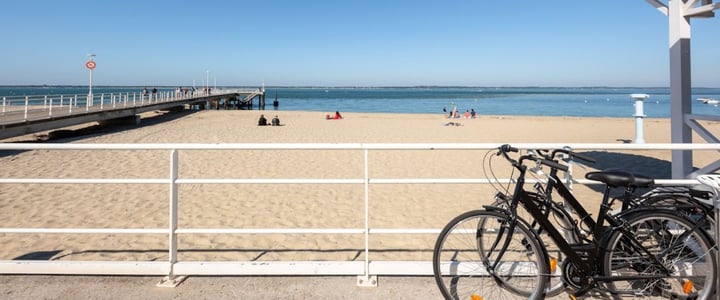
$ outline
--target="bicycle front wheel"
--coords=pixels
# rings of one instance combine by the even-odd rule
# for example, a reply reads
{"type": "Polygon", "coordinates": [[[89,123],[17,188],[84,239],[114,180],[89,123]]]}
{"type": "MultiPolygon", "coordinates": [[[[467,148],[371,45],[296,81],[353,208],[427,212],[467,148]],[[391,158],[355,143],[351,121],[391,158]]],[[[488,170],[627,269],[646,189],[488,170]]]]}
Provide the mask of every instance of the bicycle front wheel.
{"type": "Polygon", "coordinates": [[[714,293],[714,284],[717,273],[717,264],[713,250],[713,243],[702,228],[698,228],[693,222],[675,211],[661,210],[643,210],[623,217],[626,222],[627,234],[617,231],[613,232],[607,241],[604,259],[604,274],[612,279],[607,284],[608,289],[615,294],[648,295],[658,295],[675,299],[707,299],[714,293]],[[634,239],[641,244],[643,248],[637,247],[630,242],[634,239]],[[649,251],[650,255],[645,254],[643,249],[649,251]]]}
{"type": "Polygon", "coordinates": [[[544,249],[540,244],[535,234],[522,222],[511,222],[509,217],[504,213],[492,211],[478,210],[464,213],[449,222],[441,232],[434,247],[433,258],[433,269],[436,282],[445,299],[503,299],[521,297],[525,299],[538,299],[543,298],[549,274],[549,263],[544,249]]]}

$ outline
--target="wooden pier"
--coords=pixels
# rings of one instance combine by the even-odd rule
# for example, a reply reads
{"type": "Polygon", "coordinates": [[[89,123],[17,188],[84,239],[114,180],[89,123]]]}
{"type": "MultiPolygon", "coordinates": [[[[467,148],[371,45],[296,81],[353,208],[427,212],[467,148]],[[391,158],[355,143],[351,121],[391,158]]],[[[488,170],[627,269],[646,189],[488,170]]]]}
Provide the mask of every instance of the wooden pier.
{"type": "Polygon", "coordinates": [[[70,95],[59,96],[48,101],[47,97],[37,96],[32,98],[28,96],[18,99],[12,99],[13,105],[9,105],[6,98],[2,98],[2,109],[0,113],[0,140],[18,136],[92,122],[107,123],[129,123],[140,124],[139,114],[150,111],[165,110],[181,110],[193,107],[201,109],[212,108],[220,108],[220,103],[233,103],[238,108],[252,108],[254,99],[259,99],[258,104],[264,103],[265,95],[264,89],[239,89],[237,90],[218,90],[211,94],[199,93],[192,95],[177,95],[169,93],[162,95],[118,94],[118,96],[106,97],[87,96],[83,99],[70,95]]]}

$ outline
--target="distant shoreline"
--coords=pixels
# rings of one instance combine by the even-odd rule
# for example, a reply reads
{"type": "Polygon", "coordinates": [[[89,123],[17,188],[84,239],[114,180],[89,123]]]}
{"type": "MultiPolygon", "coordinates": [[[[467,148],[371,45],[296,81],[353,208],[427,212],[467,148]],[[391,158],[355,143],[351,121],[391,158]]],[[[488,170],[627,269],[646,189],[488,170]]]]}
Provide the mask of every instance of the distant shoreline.
{"type": "MultiPolygon", "coordinates": [[[[325,86],[303,85],[266,85],[265,88],[296,88],[301,89],[305,88],[310,89],[390,89],[439,88],[471,88],[494,89],[498,88],[505,89],[599,89],[670,89],[670,87],[652,86],[521,86],[489,86],[433,85],[397,86],[325,86]]],[[[89,87],[85,84],[60,84],[56,85],[52,84],[38,84],[16,85],[4,85],[0,84],[0,87],[7,88],[12,87],[35,88],[41,88],[45,87],[52,88],[58,88],[65,87],[74,88],[89,87]]],[[[151,86],[167,88],[174,88],[178,85],[141,85],[93,85],[93,87],[104,88],[111,88],[115,87],[122,88],[134,88],[138,87],[151,86]]],[[[258,88],[254,85],[228,85],[226,86],[216,86],[219,88],[258,88]]],[[[720,86],[716,87],[694,87],[691,89],[720,89],[720,86]]]]}

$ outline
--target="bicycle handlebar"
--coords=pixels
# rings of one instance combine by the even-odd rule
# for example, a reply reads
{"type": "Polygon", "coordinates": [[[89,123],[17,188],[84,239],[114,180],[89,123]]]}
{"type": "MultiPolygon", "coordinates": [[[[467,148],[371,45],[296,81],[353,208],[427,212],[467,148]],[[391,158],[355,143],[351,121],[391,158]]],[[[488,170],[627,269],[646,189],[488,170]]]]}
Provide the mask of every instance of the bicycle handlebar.
{"type": "Polygon", "coordinates": [[[522,168],[522,162],[529,159],[546,166],[566,172],[570,169],[566,166],[561,164],[554,160],[557,153],[562,153],[570,156],[571,159],[576,158],[591,163],[597,162],[593,158],[573,152],[569,149],[556,149],[552,150],[550,155],[546,154],[547,150],[534,150],[539,156],[531,154],[520,156],[518,160],[512,158],[507,154],[510,152],[519,152],[518,148],[513,147],[508,144],[504,144],[498,148],[498,152],[497,155],[501,155],[512,164],[515,168],[522,168]]]}
{"type": "Polygon", "coordinates": [[[561,148],[563,149],[554,149],[552,152],[551,157],[554,158],[557,153],[561,153],[566,154],[570,156],[570,159],[577,159],[590,163],[594,163],[597,161],[596,160],[590,157],[574,152],[572,150],[565,148],[561,148]]]}

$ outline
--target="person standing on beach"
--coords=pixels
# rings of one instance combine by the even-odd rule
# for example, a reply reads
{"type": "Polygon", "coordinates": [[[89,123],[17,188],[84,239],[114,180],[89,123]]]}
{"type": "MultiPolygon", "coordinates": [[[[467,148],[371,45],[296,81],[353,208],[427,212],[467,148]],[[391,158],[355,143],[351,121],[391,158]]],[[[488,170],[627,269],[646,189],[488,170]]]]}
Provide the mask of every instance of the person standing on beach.
{"type": "Polygon", "coordinates": [[[156,99],[157,89],[156,87],[153,87],[152,92],[152,96],[151,100],[154,99],[156,99]]]}

